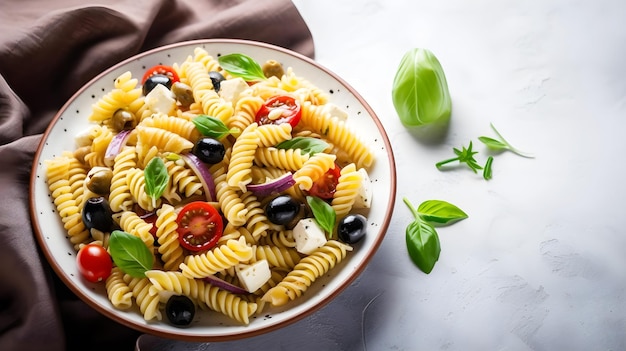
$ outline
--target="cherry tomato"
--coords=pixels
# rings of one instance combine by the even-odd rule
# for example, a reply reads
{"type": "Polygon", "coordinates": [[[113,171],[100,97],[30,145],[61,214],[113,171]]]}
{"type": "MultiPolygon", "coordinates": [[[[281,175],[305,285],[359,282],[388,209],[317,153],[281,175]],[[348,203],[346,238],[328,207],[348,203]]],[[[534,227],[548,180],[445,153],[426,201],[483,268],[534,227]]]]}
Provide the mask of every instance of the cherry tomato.
{"type": "Polygon", "coordinates": [[[341,169],[339,165],[335,164],[335,167],[328,170],[327,172],[314,182],[311,188],[308,192],[310,195],[318,197],[325,200],[331,200],[336,190],[337,185],[339,180],[341,169]]]}
{"type": "Polygon", "coordinates": [[[172,84],[181,80],[175,70],[171,66],[161,65],[156,65],[147,70],[144,75],[142,79],[142,84],[144,84],[149,77],[156,74],[164,75],[170,78],[172,84]]]}
{"type": "Polygon", "coordinates": [[[301,118],[301,108],[299,102],[292,97],[284,95],[280,95],[269,98],[260,108],[256,115],[255,120],[259,125],[270,124],[276,124],[289,123],[293,128],[297,125],[301,118]]]}
{"type": "Polygon", "coordinates": [[[202,201],[195,201],[184,206],[180,211],[177,218],[179,240],[182,246],[187,249],[194,252],[207,250],[215,246],[222,234],[223,230],[223,223],[221,215],[213,206],[206,202],[202,201]]]}
{"type": "Polygon", "coordinates": [[[88,244],[81,248],[77,255],[77,260],[78,270],[85,279],[91,282],[97,283],[105,280],[110,276],[113,266],[113,262],[111,257],[105,248],[96,244],[88,244]]]}

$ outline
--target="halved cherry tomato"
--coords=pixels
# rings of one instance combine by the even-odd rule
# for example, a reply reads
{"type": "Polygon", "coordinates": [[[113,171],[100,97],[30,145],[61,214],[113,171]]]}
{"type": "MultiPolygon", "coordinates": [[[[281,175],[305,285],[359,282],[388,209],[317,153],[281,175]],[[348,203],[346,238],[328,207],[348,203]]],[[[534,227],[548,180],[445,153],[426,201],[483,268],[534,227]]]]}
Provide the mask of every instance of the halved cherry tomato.
{"type": "Polygon", "coordinates": [[[309,195],[318,197],[325,200],[331,200],[336,190],[337,185],[339,180],[341,169],[339,165],[335,164],[335,167],[330,169],[323,175],[313,183],[312,187],[308,191],[309,195]]]}
{"type": "Polygon", "coordinates": [[[165,75],[169,77],[172,83],[172,84],[181,80],[175,70],[171,66],[161,65],[156,65],[147,70],[144,75],[142,79],[142,84],[144,84],[147,79],[151,76],[157,74],[165,75]]]}
{"type": "Polygon", "coordinates": [[[181,245],[188,250],[196,252],[210,249],[215,246],[222,234],[223,230],[223,223],[221,215],[213,206],[206,202],[202,201],[195,201],[184,206],[180,211],[177,218],[179,240],[181,245]]]}
{"type": "Polygon", "coordinates": [[[301,108],[299,102],[292,97],[284,95],[279,95],[267,99],[256,114],[255,120],[259,125],[270,124],[276,124],[289,123],[293,128],[297,125],[301,118],[301,108]]]}
{"type": "Polygon", "coordinates": [[[110,275],[112,270],[113,264],[112,258],[105,248],[96,244],[88,244],[81,248],[77,255],[77,263],[78,269],[82,276],[88,281],[96,283],[106,280],[110,275]]]}

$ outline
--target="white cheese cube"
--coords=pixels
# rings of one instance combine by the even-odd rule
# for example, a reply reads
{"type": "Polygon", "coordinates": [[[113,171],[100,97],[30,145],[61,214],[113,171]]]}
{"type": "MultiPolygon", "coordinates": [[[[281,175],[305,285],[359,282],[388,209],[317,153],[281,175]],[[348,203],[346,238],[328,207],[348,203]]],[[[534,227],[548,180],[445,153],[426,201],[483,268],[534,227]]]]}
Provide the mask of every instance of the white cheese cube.
{"type": "Polygon", "coordinates": [[[154,113],[160,113],[164,114],[169,115],[173,113],[176,107],[176,99],[174,93],[165,86],[161,84],[157,84],[146,96],[144,102],[149,109],[154,113]]]}
{"type": "Polygon", "coordinates": [[[327,103],[324,108],[324,112],[329,113],[331,117],[337,117],[339,120],[344,121],[348,118],[348,113],[344,110],[340,108],[336,105],[332,103],[327,103]]]}
{"type": "Polygon", "coordinates": [[[248,292],[252,293],[259,289],[271,278],[271,273],[268,262],[268,261],[264,259],[255,262],[249,265],[245,264],[238,264],[235,269],[240,283],[248,292]]]}
{"type": "Polygon", "coordinates": [[[373,194],[371,183],[371,181],[367,172],[365,169],[362,168],[357,171],[361,174],[362,179],[361,184],[357,192],[357,197],[356,195],[355,201],[352,208],[370,208],[373,194]]]}
{"type": "Polygon", "coordinates": [[[230,79],[222,81],[220,84],[219,96],[223,98],[224,100],[232,102],[234,105],[239,99],[239,95],[245,90],[249,88],[248,84],[242,78],[238,77],[236,78],[230,79]]]}
{"type": "Polygon", "coordinates": [[[318,248],[324,245],[327,241],[324,230],[319,226],[313,218],[304,218],[297,223],[293,230],[293,234],[296,244],[296,250],[303,254],[309,255],[318,248]]]}

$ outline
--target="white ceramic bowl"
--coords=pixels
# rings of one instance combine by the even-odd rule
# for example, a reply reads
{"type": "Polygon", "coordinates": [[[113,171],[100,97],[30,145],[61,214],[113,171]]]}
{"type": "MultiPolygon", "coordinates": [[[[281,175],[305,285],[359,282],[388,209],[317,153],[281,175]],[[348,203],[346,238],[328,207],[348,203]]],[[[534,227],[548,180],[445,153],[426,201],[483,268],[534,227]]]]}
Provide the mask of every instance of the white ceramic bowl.
{"type": "Polygon", "coordinates": [[[31,177],[31,216],[38,241],[44,254],[59,277],[74,293],[99,312],[120,323],[140,331],[166,337],[194,341],[216,341],[237,339],[257,335],[283,327],[312,313],[329,302],[348,286],[364,269],[381,243],[389,224],[395,200],[396,184],[395,165],[390,143],[381,123],[373,111],[359,94],[338,76],[307,57],[286,49],[258,42],[224,39],[210,39],[173,44],[148,51],[119,63],[97,76],[78,91],[59,111],[46,131],[35,156],[31,177]],[[210,311],[199,311],[192,325],[186,328],[174,327],[166,321],[146,322],[138,309],[122,311],[113,308],[107,297],[104,284],[92,284],[81,278],[75,262],[76,254],[70,243],[51,198],[46,181],[44,161],[59,156],[63,150],[75,150],[74,137],[88,126],[87,118],[94,103],[111,88],[113,80],[125,71],[131,71],[134,77],[141,77],[146,69],[157,64],[171,65],[175,62],[181,63],[199,45],[214,57],[231,53],[243,53],[261,62],[273,59],[293,68],[297,75],[305,78],[329,94],[330,101],[343,108],[349,113],[348,124],[371,148],[376,158],[375,164],[369,171],[374,192],[372,206],[368,213],[368,232],[364,240],[356,244],[345,260],[326,275],[316,280],[303,296],[280,308],[270,308],[258,316],[253,316],[249,325],[241,325],[220,314],[210,311]]]}

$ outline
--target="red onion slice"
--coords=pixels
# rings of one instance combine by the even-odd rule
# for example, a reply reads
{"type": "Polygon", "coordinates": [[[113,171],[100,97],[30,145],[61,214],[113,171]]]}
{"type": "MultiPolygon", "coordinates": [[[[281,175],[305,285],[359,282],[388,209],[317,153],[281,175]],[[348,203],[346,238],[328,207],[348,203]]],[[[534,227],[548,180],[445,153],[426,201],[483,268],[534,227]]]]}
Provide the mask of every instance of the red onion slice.
{"type": "Polygon", "coordinates": [[[113,137],[106,150],[105,153],[104,161],[106,165],[111,166],[113,165],[115,157],[118,155],[126,144],[132,130],[123,130],[113,137]]]}
{"type": "Polygon", "coordinates": [[[265,196],[270,195],[273,193],[279,193],[286,190],[295,184],[295,180],[293,177],[292,173],[286,173],[280,177],[265,183],[255,184],[247,184],[246,189],[252,192],[258,196],[265,196]]]}
{"type": "Polygon", "coordinates": [[[216,196],[214,179],[205,164],[201,161],[194,155],[191,153],[188,153],[180,155],[186,163],[194,172],[200,180],[203,186],[206,198],[208,202],[212,202],[217,201],[217,196],[216,196]]]}
{"type": "Polygon", "coordinates": [[[248,294],[248,291],[238,286],[237,286],[211,275],[212,276],[205,277],[204,280],[209,283],[222,289],[230,292],[236,294],[248,294]]]}

